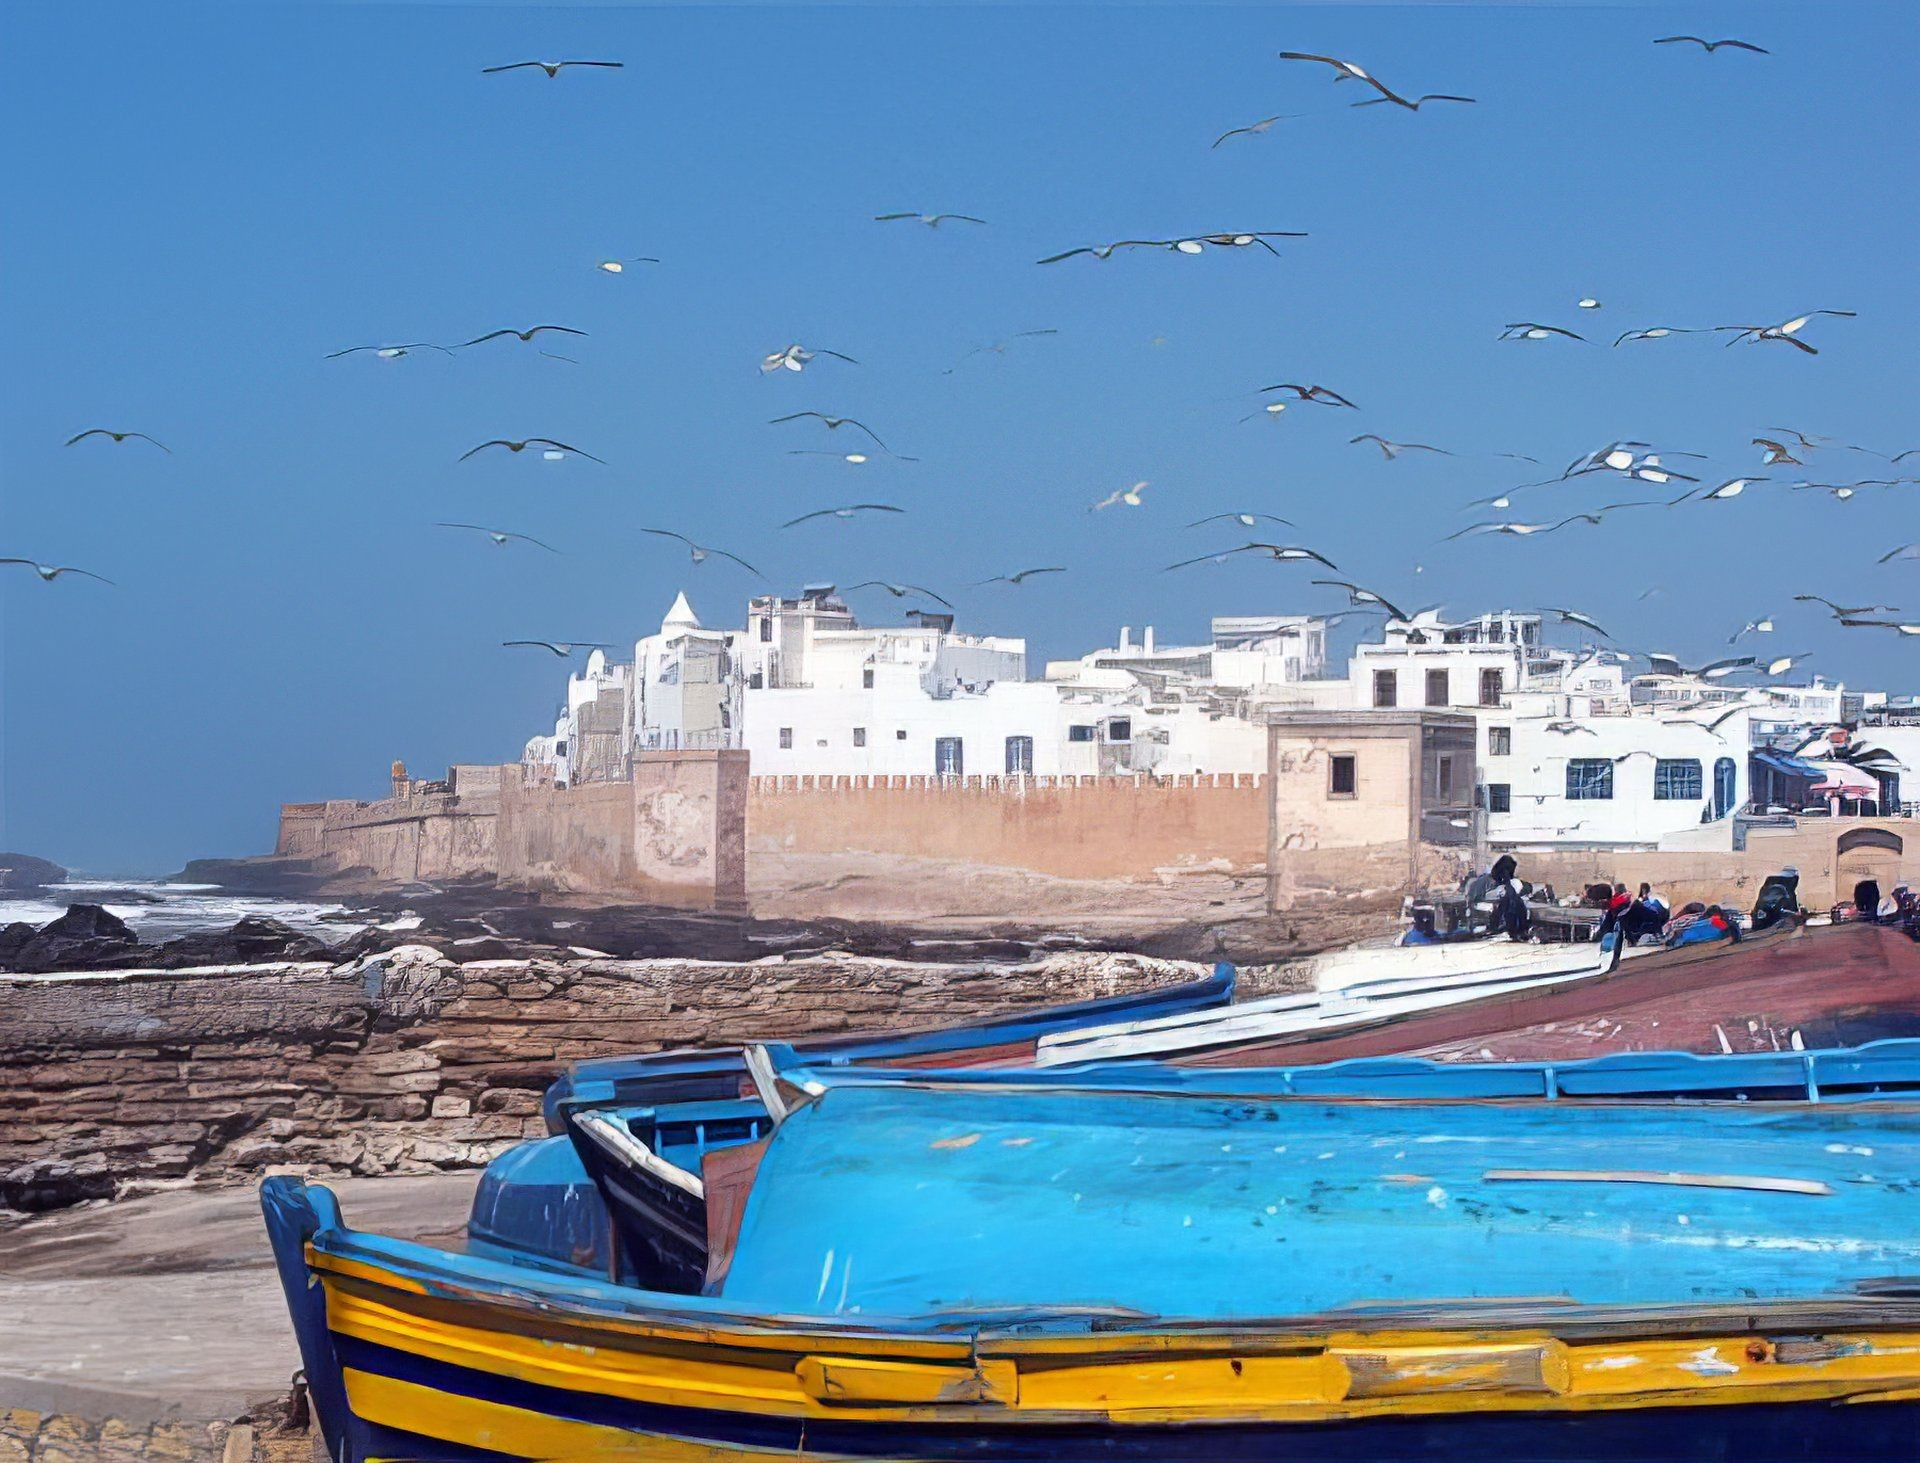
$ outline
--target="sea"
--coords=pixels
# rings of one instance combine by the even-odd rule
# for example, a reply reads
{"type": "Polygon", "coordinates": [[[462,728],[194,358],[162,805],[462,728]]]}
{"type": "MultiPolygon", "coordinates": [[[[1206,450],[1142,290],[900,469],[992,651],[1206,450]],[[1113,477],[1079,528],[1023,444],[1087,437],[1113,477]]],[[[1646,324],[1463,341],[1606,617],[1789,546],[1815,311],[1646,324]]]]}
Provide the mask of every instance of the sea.
{"type": "Polygon", "coordinates": [[[158,943],[182,935],[224,930],[245,917],[269,918],[331,942],[343,940],[372,924],[376,917],[353,911],[344,905],[235,894],[211,884],[76,879],[44,887],[27,897],[0,896],[0,926],[17,921],[41,926],[65,913],[70,904],[97,903],[125,922],[145,943],[158,943]]]}

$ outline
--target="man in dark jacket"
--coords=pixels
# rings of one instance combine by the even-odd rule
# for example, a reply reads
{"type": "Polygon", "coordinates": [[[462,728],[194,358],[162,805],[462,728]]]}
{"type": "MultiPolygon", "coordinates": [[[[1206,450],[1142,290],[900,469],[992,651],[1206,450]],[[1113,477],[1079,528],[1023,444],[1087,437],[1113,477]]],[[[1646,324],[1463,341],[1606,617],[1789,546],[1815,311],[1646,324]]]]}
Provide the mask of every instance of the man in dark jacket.
{"type": "Polygon", "coordinates": [[[1798,890],[1799,870],[1793,866],[1787,866],[1781,873],[1769,876],[1763,884],[1752,913],[1752,928],[1757,932],[1800,913],[1798,890]]]}

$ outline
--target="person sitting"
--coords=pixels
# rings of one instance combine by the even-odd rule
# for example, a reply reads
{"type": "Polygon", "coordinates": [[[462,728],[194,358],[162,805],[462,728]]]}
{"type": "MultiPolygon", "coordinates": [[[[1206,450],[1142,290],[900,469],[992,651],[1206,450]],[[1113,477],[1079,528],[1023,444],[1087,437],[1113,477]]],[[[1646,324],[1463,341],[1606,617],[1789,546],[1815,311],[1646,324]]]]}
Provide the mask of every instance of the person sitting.
{"type": "Polygon", "coordinates": [[[1622,920],[1625,936],[1631,944],[1651,937],[1658,937],[1670,918],[1670,911],[1667,903],[1652,890],[1650,884],[1643,882],[1635,899],[1622,920]]]}
{"type": "Polygon", "coordinates": [[[1403,946],[1418,946],[1442,943],[1442,938],[1435,929],[1435,915],[1433,909],[1427,906],[1418,906],[1413,910],[1411,926],[1401,935],[1398,943],[1403,946]]]}
{"type": "Polygon", "coordinates": [[[1605,907],[1605,912],[1596,932],[1596,938],[1604,938],[1609,932],[1620,931],[1624,939],[1623,920],[1632,903],[1624,884],[1615,883],[1609,892],[1605,907]]]}
{"type": "Polygon", "coordinates": [[[1760,891],[1752,913],[1752,928],[1757,932],[1801,913],[1798,892],[1799,870],[1793,866],[1787,866],[1778,874],[1768,876],[1760,891]]]}

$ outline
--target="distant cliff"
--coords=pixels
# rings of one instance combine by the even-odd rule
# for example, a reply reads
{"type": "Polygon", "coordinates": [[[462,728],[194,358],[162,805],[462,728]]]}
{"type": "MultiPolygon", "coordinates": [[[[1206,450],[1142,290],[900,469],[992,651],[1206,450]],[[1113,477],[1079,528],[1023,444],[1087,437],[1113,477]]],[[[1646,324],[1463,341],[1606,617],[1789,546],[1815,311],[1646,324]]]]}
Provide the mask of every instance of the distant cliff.
{"type": "Polygon", "coordinates": [[[21,853],[0,852],[0,892],[30,891],[64,882],[68,876],[68,870],[52,861],[21,853]]]}

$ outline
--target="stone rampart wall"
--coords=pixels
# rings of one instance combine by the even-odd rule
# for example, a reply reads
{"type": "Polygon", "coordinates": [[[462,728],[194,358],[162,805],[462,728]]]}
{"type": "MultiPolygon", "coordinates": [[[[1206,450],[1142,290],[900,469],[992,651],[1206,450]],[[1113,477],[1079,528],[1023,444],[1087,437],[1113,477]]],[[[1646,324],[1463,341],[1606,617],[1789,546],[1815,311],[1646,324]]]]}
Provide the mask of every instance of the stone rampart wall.
{"type": "Polygon", "coordinates": [[[539,1095],[565,1063],[577,1058],[822,1033],[957,1023],[1012,1009],[1089,998],[1194,978],[1200,968],[1130,956],[1062,954],[1025,966],[936,965],[841,957],[734,964],[689,961],[493,962],[453,965],[416,946],[352,966],[294,965],[64,977],[0,977],[0,1207],[40,1209],[201,1176],[253,1176],[277,1165],[356,1175],[478,1165],[512,1143],[541,1132],[539,1095]]]}

